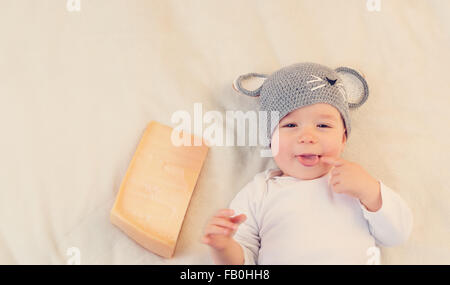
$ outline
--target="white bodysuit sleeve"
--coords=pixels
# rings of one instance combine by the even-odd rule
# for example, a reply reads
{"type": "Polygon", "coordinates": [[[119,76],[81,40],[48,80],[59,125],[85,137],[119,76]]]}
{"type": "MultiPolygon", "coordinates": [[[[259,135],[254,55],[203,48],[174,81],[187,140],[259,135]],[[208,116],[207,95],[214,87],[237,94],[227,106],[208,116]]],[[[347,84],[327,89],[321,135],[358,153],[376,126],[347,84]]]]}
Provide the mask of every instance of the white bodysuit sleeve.
{"type": "Polygon", "coordinates": [[[382,204],[381,208],[375,212],[368,211],[366,207],[360,202],[359,203],[363,211],[363,215],[367,220],[369,224],[369,229],[372,235],[376,239],[377,243],[383,246],[396,246],[402,244],[407,241],[412,230],[413,220],[412,214],[409,208],[399,195],[380,181],[379,180],[380,185],[382,204]]]}
{"type": "Polygon", "coordinates": [[[255,179],[246,185],[235,197],[231,202],[229,208],[234,210],[235,215],[245,214],[247,218],[239,227],[234,236],[234,240],[240,244],[244,253],[244,265],[254,265],[257,263],[260,245],[259,229],[258,222],[258,212],[261,201],[261,189],[257,189],[260,185],[255,179]]]}

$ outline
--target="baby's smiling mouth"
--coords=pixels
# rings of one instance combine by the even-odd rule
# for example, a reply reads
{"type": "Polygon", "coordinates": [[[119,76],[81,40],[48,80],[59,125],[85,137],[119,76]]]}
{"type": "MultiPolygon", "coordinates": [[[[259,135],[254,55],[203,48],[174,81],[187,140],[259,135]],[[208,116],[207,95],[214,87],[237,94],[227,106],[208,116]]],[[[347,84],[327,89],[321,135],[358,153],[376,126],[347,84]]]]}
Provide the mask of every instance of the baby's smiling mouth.
{"type": "Polygon", "coordinates": [[[309,167],[314,166],[319,163],[319,158],[320,160],[321,155],[309,153],[306,153],[298,155],[295,156],[298,161],[303,165],[309,167]]]}
{"type": "Polygon", "coordinates": [[[309,153],[302,153],[304,154],[295,155],[295,157],[300,157],[298,156],[305,157],[318,156],[320,159],[321,155],[317,154],[309,153]]]}

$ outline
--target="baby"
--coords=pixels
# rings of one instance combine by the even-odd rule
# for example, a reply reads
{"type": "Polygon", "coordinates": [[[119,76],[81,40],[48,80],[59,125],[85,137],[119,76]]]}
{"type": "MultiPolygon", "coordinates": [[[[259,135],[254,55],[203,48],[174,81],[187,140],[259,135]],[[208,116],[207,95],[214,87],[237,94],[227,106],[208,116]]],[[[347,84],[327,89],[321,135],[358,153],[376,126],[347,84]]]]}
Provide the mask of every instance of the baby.
{"type": "Polygon", "coordinates": [[[220,210],[210,220],[205,228],[202,242],[210,246],[213,259],[216,264],[366,264],[377,244],[384,246],[400,245],[408,239],[412,228],[412,213],[398,194],[373,177],[359,164],[340,158],[350,132],[349,108],[360,107],[368,98],[368,84],[357,71],[343,67],[333,70],[321,65],[312,63],[301,63],[286,67],[269,76],[258,74],[249,74],[239,77],[235,85],[238,90],[248,96],[261,96],[261,109],[265,111],[278,111],[280,120],[276,126],[268,126],[268,139],[277,168],[258,173],[234,198],[227,209],[220,210]],[[241,80],[253,76],[266,78],[261,87],[253,91],[246,90],[240,85],[241,80]],[[351,82],[358,82],[361,88],[352,88],[351,82]],[[348,102],[351,97],[358,98],[359,102],[348,102]]]}

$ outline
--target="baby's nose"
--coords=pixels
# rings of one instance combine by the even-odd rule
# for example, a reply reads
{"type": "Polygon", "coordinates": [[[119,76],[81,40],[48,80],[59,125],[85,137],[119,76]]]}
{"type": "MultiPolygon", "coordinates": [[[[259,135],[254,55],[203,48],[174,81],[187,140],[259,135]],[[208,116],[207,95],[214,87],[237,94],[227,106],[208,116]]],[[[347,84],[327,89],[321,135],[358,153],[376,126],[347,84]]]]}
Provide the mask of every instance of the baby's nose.
{"type": "Polygon", "coordinates": [[[315,143],[316,141],[316,139],[310,134],[307,134],[299,136],[299,143],[315,143]]]}
{"type": "Polygon", "coordinates": [[[310,139],[304,139],[300,140],[300,143],[312,143],[310,144],[314,143],[314,140],[310,139]]]}

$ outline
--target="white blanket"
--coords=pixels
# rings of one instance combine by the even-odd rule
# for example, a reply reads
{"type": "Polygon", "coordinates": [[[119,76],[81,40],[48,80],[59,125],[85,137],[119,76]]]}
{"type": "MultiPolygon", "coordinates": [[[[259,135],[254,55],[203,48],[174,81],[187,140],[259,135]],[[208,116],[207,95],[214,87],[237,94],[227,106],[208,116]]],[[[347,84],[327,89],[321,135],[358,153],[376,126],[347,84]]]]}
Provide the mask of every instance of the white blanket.
{"type": "Polygon", "coordinates": [[[279,68],[296,62],[309,61],[325,64],[330,67],[347,66],[363,71],[370,88],[369,100],[359,109],[351,112],[352,130],[343,158],[360,163],[373,175],[400,194],[414,212],[414,227],[410,240],[399,248],[382,248],[382,264],[450,264],[450,187],[448,171],[450,138],[449,125],[450,0],[380,0],[380,10],[374,5],[366,6],[366,0],[210,1],[80,0],[80,7],[67,7],[65,1],[2,0],[0,6],[0,264],[140,264],[212,264],[208,247],[200,242],[205,223],[216,210],[227,206],[236,193],[257,173],[275,165],[272,158],[261,158],[258,147],[211,147],[191,200],[173,259],[164,259],[142,248],[109,222],[109,213],[126,170],[147,123],[152,120],[173,126],[171,115],[178,110],[184,110],[193,115],[195,102],[202,103],[203,113],[208,111],[251,110],[257,107],[257,99],[237,94],[232,88],[232,81],[239,75],[249,72],[271,73],[279,68]]]}

